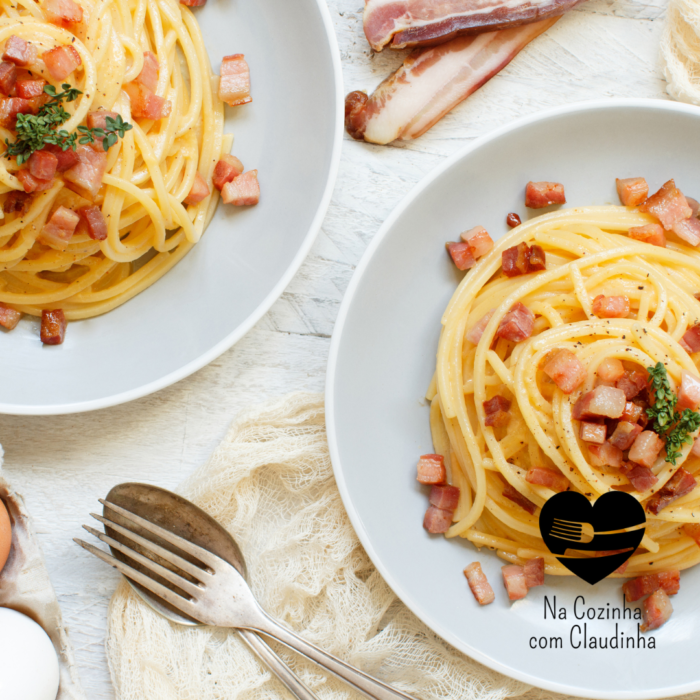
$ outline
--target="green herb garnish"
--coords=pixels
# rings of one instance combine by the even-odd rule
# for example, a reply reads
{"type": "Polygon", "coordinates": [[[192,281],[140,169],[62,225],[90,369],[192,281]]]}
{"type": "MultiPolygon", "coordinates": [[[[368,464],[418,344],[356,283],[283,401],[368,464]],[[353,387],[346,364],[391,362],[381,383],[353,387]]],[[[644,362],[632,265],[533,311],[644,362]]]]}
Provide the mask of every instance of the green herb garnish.
{"type": "Polygon", "coordinates": [[[5,157],[16,157],[18,165],[25,163],[33,153],[48,144],[58,145],[65,151],[71,148],[76,151],[77,143],[83,144],[94,143],[97,138],[102,138],[104,151],[117,143],[118,136],[123,138],[126,131],[132,129],[132,125],[123,121],[120,115],[116,118],[106,117],[106,129],[98,128],[89,129],[85,126],[79,126],[78,131],[81,135],[57,128],[70,119],[70,115],[63,107],[63,102],[73,102],[83,93],[67,84],[62,84],[63,91],[58,93],[53,85],[44,86],[44,91],[51,99],[41,107],[37,115],[18,113],[15,129],[17,134],[15,142],[5,141],[7,148],[5,157]]]}
{"type": "Polygon", "coordinates": [[[647,368],[649,375],[654,400],[654,404],[646,409],[647,415],[653,422],[650,428],[665,440],[667,456],[665,460],[675,466],[677,460],[681,455],[682,446],[693,442],[691,435],[700,428],[700,413],[685,409],[681,414],[675,409],[677,402],[677,397],[671,388],[666,368],[663,363],[659,362],[653,367],[647,368]]]}

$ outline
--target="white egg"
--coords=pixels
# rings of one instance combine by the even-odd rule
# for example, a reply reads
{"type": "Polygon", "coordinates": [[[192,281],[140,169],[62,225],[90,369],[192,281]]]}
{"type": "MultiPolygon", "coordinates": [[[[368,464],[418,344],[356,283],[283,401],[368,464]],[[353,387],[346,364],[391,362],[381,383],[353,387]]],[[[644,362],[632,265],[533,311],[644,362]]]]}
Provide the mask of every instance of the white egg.
{"type": "Polygon", "coordinates": [[[28,617],[9,608],[0,608],[0,699],[5,700],[56,700],[59,688],[59,666],[57,654],[50,639],[42,627],[28,617]]]}

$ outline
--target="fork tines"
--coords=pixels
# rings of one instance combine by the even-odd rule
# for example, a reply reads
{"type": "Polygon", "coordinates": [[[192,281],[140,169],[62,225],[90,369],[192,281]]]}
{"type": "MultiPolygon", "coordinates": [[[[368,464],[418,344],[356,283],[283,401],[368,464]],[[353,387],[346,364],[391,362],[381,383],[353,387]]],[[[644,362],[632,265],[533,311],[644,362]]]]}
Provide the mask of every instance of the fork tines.
{"type": "Polygon", "coordinates": [[[576,531],[580,532],[583,528],[583,524],[578,522],[556,519],[556,517],[553,521],[553,526],[563,530],[567,530],[576,531]]]}

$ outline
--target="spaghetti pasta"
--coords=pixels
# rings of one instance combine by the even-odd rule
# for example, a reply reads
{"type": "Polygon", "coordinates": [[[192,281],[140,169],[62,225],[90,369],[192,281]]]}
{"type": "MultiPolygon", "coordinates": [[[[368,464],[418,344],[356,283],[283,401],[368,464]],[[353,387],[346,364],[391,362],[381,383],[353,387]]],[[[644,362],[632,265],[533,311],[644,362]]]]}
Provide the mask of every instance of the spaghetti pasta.
{"type": "MultiPolygon", "coordinates": [[[[544,545],[538,526],[539,509],[556,491],[527,480],[528,470],[540,466],[554,471],[572,489],[592,500],[613,489],[628,491],[646,507],[680,467],[696,476],[700,471],[700,458],[692,454],[692,438],[682,445],[675,465],[667,462],[663,450],[652,464],[655,486],[638,491],[619,468],[603,465],[591,457],[590,444],[580,439],[579,424],[572,414],[576,402],[596,386],[596,372],[605,360],[618,359],[628,371],[646,371],[661,361],[674,391],[680,387],[682,371],[698,375],[698,355],[690,355],[682,345],[684,334],[700,321],[700,252],[671,240],[664,248],[628,238],[627,230],[656,221],[652,216],[625,207],[609,206],[564,210],[537,217],[514,228],[464,277],[443,315],[435,378],[427,395],[431,402],[430,421],[435,451],[444,457],[449,483],[460,488],[460,499],[447,537],[462,536],[479,547],[488,546],[509,562],[519,564],[543,556],[548,574],[571,574],[544,545]],[[510,278],[501,272],[502,252],[521,243],[540,246],[546,252],[546,270],[510,278]],[[569,350],[585,368],[585,380],[568,395],[541,370],[556,351],[569,350]],[[504,318],[516,304],[523,304],[535,316],[531,337],[516,343],[496,334],[504,318]],[[627,297],[631,309],[625,318],[598,317],[593,300],[599,295],[627,297]],[[506,426],[489,425],[483,404],[498,395],[511,402],[506,426]],[[531,513],[503,494],[510,488],[533,505],[531,513]],[[466,338],[470,329],[487,316],[482,336],[474,343],[466,338]]],[[[648,512],[646,533],[639,549],[631,557],[625,576],[690,567],[700,562],[700,547],[683,530],[683,525],[697,523],[700,516],[700,492],[697,488],[656,513],[648,512]]]]}
{"type": "MultiPolygon", "coordinates": [[[[211,184],[215,165],[232,146],[232,136],[223,134],[224,108],[217,96],[218,76],[213,75],[200,29],[192,12],[175,0],[80,0],[83,21],[55,25],[47,20],[46,0],[0,1],[0,45],[14,35],[36,47],[40,58],[52,48],[72,45],[80,57],[80,66],[65,80],[55,80],[41,59],[28,67],[34,77],[45,80],[59,91],[65,83],[83,93],[64,106],[70,117],[60,128],[70,133],[84,123],[89,114],[101,109],[117,113],[131,128],[109,149],[101,189],[92,202],[65,178],[57,178],[48,190],[33,195],[30,203],[15,213],[5,204],[14,191],[23,191],[16,159],[0,157],[0,200],[6,213],[0,223],[0,301],[23,313],[40,316],[45,309],[62,309],[68,320],[89,318],[116,308],[158,280],[199,241],[215,210],[220,192],[211,184]],[[40,234],[50,215],[62,206],[75,212],[86,205],[99,206],[106,222],[107,233],[103,240],[96,240],[78,228],[63,250],[47,245],[40,234]],[[168,116],[149,119],[133,114],[134,107],[125,89],[143,72],[150,51],[157,60],[152,93],[173,106],[168,116]],[[206,183],[209,192],[197,203],[185,203],[198,177],[206,183]]],[[[0,140],[14,141],[13,132],[1,127],[0,140]]]]}

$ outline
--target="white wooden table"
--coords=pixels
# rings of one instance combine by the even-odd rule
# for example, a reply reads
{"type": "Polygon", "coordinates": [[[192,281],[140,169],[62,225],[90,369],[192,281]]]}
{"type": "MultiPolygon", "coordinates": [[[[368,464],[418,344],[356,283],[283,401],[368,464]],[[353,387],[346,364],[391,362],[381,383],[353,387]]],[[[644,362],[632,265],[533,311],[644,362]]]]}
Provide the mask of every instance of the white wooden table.
{"type": "MultiPolygon", "coordinates": [[[[247,337],[209,366],[176,385],[154,395],[123,406],[75,416],[41,417],[0,416],[0,441],[4,447],[6,475],[25,496],[34,518],[75,648],[84,689],[91,700],[114,699],[104,652],[106,610],[119,576],[71,542],[111,486],[122,481],[140,480],[172,488],[208,457],[241,407],[294,390],[323,390],[330,338],[341,299],[354,270],[368,243],[393,208],[425,174],[477,136],[516,118],[549,107],[586,99],[620,96],[667,99],[658,52],[666,0],[588,0],[528,47],[508,67],[417,141],[398,146],[378,147],[352,141],[346,136],[336,189],[323,228],[310,255],[285,293],[247,337]]],[[[372,56],[362,31],[362,0],[328,0],[342,54],[345,89],[372,89],[402,61],[399,55],[387,52],[372,56]]]]}

